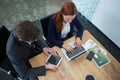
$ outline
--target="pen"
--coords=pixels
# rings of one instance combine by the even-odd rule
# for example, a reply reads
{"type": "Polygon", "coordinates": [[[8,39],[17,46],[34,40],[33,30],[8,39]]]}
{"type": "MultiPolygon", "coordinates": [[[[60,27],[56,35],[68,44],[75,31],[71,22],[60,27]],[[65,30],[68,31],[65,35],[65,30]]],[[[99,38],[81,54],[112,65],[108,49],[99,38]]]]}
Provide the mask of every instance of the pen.
{"type": "Polygon", "coordinates": [[[56,54],[59,55],[57,51],[56,50],[56,54]]]}

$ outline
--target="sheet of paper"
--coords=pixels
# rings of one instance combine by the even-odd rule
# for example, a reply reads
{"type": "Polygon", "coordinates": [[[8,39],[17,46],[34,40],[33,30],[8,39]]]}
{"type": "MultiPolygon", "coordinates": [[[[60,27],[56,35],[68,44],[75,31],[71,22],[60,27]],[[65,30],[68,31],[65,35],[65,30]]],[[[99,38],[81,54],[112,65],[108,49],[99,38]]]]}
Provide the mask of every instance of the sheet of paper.
{"type": "Polygon", "coordinates": [[[98,67],[100,67],[104,66],[104,65],[109,63],[110,61],[106,54],[107,54],[105,50],[96,44],[96,43],[89,39],[90,40],[86,41],[86,44],[85,42],[84,46],[88,52],[93,51],[95,53],[94,58],[93,58],[98,67]]]}

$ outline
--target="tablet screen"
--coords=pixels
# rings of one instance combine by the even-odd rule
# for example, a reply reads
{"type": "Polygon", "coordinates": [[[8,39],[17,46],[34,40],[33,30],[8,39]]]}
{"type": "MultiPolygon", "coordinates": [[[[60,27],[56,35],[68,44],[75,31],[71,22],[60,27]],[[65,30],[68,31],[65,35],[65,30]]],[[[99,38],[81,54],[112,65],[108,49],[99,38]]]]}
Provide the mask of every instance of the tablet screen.
{"type": "Polygon", "coordinates": [[[59,57],[61,56],[51,54],[48,58],[46,62],[49,63],[53,64],[57,66],[58,66],[62,59],[62,57],[59,57]]]}

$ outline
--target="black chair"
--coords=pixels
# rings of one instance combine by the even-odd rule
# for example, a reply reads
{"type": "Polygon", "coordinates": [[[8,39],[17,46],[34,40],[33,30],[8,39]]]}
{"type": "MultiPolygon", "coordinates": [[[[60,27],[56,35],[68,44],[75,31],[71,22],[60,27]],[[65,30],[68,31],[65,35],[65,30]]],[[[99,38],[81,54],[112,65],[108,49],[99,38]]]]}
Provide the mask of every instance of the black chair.
{"type": "Polygon", "coordinates": [[[50,43],[47,38],[48,36],[48,30],[49,22],[50,16],[51,18],[53,14],[48,16],[47,16],[41,19],[40,18],[41,27],[42,25],[43,34],[47,44],[48,44],[49,47],[53,47],[53,44],[50,43]]]}
{"type": "Polygon", "coordinates": [[[8,38],[10,34],[10,33],[6,27],[4,26],[0,26],[0,68],[1,68],[5,71],[10,75],[14,75],[12,76],[17,77],[17,74],[13,67],[6,54],[6,45],[8,38]]]}
{"type": "Polygon", "coordinates": [[[18,80],[16,79],[11,75],[9,74],[8,73],[5,69],[1,68],[0,68],[0,80],[18,80]]]}
{"type": "Polygon", "coordinates": [[[5,60],[6,56],[6,43],[8,38],[10,34],[10,33],[4,26],[0,26],[0,44],[1,42],[0,47],[0,63],[1,65],[4,60],[5,60]]]}
{"type": "Polygon", "coordinates": [[[42,40],[42,41],[45,45],[50,47],[47,42],[46,37],[45,39],[43,31],[42,26],[39,18],[38,20],[32,21],[34,25],[38,27],[40,31],[40,34],[39,39],[42,40]]]}

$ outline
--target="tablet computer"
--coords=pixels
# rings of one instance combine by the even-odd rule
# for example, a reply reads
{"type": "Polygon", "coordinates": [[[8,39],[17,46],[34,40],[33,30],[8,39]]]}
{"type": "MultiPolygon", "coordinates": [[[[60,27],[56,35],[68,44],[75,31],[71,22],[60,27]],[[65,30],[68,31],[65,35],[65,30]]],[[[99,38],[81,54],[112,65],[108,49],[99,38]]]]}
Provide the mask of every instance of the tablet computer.
{"type": "Polygon", "coordinates": [[[46,62],[47,63],[49,63],[57,66],[58,67],[61,62],[62,58],[61,56],[53,54],[50,54],[47,59],[46,62]]]}

